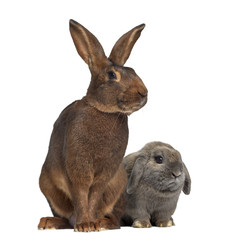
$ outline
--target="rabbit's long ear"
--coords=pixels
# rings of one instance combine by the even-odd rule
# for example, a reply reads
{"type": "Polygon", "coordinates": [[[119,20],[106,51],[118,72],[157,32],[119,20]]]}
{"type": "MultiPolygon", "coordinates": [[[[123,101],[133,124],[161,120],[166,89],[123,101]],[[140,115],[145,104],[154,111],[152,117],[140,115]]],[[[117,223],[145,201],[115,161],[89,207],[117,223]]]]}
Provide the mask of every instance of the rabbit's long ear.
{"type": "Polygon", "coordinates": [[[132,194],[135,190],[136,189],[141,178],[144,170],[144,167],[147,161],[146,157],[142,156],[139,156],[136,160],[136,161],[133,168],[130,176],[128,180],[127,186],[127,190],[126,190],[128,194],[132,194]]]}
{"type": "Polygon", "coordinates": [[[69,20],[70,27],[70,31],[73,41],[78,52],[81,57],[89,66],[91,73],[95,73],[102,68],[102,66],[107,64],[108,60],[101,45],[95,36],[84,27],[80,24],[73,20],[69,20]]]}
{"type": "Polygon", "coordinates": [[[187,168],[184,163],[183,163],[185,175],[185,180],[184,184],[183,191],[186,195],[189,195],[191,190],[191,179],[188,171],[187,168]]]}
{"type": "Polygon", "coordinates": [[[123,35],[115,44],[113,48],[109,57],[110,60],[116,64],[119,65],[123,66],[128,58],[135,43],[141,34],[141,31],[144,29],[145,25],[146,24],[141,24],[123,35]]]}

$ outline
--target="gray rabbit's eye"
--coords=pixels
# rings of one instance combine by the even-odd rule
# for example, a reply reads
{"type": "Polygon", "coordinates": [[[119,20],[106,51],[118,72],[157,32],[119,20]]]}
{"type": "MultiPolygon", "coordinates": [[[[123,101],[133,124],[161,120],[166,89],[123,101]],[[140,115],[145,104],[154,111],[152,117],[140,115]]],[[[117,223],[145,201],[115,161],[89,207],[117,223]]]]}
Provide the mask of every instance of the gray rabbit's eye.
{"type": "Polygon", "coordinates": [[[108,74],[109,80],[113,80],[117,79],[117,77],[114,71],[109,71],[108,74]]]}
{"type": "Polygon", "coordinates": [[[155,162],[159,164],[161,164],[163,161],[163,157],[161,156],[155,156],[154,159],[155,157],[155,162]]]}

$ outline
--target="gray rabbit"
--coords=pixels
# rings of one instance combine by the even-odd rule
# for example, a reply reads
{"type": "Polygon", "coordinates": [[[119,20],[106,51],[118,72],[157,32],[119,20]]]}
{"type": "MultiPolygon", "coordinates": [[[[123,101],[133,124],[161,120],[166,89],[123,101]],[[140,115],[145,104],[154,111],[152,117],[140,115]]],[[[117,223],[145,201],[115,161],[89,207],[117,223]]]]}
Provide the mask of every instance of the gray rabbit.
{"type": "Polygon", "coordinates": [[[144,228],[151,227],[152,225],[160,227],[166,227],[173,226],[174,224],[172,217],[176,207],[181,190],[187,195],[190,193],[191,185],[191,181],[189,173],[185,165],[182,161],[180,153],[168,144],[160,142],[152,142],[145,145],[140,151],[130,154],[124,158],[123,163],[129,178],[126,190],[126,198],[127,204],[125,213],[123,217],[123,225],[127,225],[139,228],[144,228]]]}

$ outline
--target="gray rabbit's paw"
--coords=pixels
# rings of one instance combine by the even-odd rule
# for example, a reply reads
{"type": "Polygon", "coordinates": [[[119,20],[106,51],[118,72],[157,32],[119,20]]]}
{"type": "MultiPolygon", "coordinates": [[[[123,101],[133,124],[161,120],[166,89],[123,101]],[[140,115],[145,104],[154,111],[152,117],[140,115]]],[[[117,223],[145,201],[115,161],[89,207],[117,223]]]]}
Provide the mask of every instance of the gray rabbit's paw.
{"type": "Polygon", "coordinates": [[[136,219],[132,225],[132,227],[137,228],[150,228],[152,226],[149,220],[141,220],[137,219],[137,221],[136,219]]]}
{"type": "Polygon", "coordinates": [[[159,227],[170,227],[175,225],[172,218],[170,220],[162,221],[161,221],[156,224],[158,228],[159,227]]]}

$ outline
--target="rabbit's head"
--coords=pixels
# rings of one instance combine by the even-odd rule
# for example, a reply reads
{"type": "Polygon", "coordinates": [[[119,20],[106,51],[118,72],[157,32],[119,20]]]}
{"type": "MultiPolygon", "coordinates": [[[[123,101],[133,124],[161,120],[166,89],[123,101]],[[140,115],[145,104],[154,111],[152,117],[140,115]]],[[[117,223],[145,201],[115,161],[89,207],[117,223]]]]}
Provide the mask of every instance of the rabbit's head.
{"type": "Polygon", "coordinates": [[[138,110],[146,104],[147,100],[147,90],[141,79],[138,76],[133,69],[123,66],[128,58],[135,43],[139,37],[145,25],[143,24],[134,28],[122,36],[116,43],[113,48],[109,57],[107,58],[101,45],[94,35],[81,25],[73,20],[70,20],[70,31],[76,48],[79,54],[88,65],[92,76],[90,84],[87,93],[86,98],[89,104],[101,111],[109,113],[118,112],[129,114],[138,110]]]}
{"type": "Polygon", "coordinates": [[[150,186],[159,192],[173,192],[178,191],[182,189],[185,194],[189,194],[191,186],[191,180],[187,169],[185,165],[182,161],[180,153],[171,146],[160,142],[152,142],[145,145],[143,149],[136,153],[127,156],[127,159],[124,159],[124,166],[129,168],[133,167],[131,171],[127,187],[127,191],[129,194],[133,193],[138,186],[141,179],[150,186]]]}

